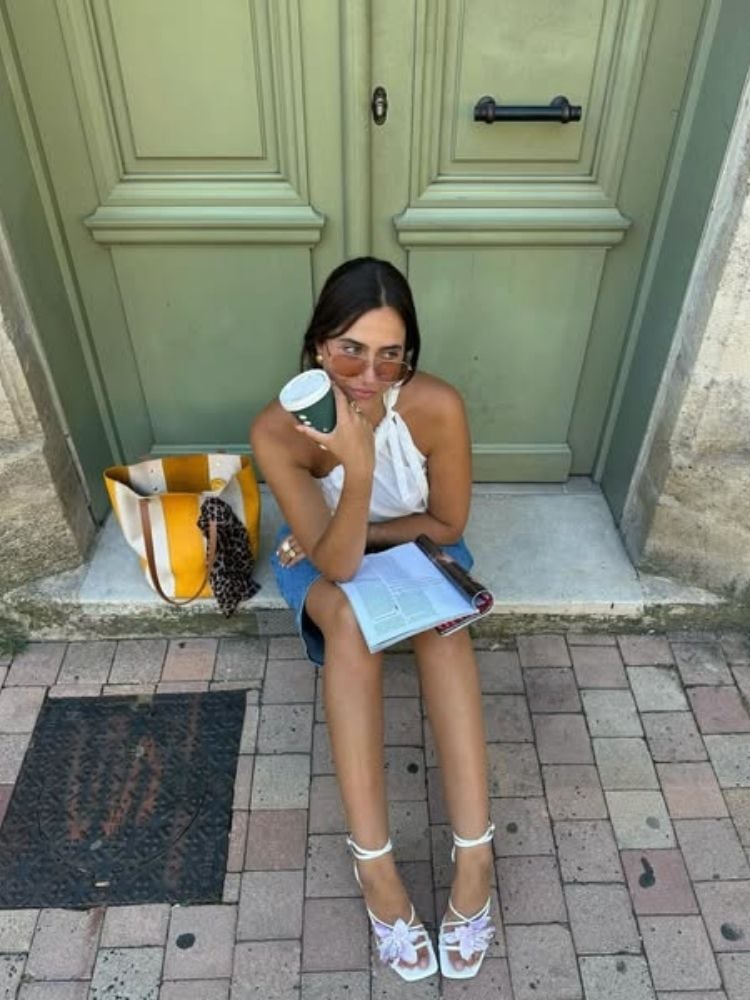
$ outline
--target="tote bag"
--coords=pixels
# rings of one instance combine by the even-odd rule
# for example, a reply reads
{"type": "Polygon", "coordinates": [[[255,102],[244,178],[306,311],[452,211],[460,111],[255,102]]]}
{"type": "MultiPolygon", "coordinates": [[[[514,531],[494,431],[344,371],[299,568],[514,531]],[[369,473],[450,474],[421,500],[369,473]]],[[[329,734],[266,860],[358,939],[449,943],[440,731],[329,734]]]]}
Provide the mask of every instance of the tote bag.
{"type": "Polygon", "coordinates": [[[250,460],[247,456],[224,454],[192,454],[151,459],[131,465],[109,467],[104,473],[105,483],[114,512],[129,546],[137,553],[148,584],[171,604],[185,604],[199,597],[210,597],[212,592],[209,582],[217,547],[216,522],[210,521],[208,545],[197,523],[203,501],[211,496],[226,502],[246,529],[252,558],[257,560],[260,522],[260,493],[250,460]]]}

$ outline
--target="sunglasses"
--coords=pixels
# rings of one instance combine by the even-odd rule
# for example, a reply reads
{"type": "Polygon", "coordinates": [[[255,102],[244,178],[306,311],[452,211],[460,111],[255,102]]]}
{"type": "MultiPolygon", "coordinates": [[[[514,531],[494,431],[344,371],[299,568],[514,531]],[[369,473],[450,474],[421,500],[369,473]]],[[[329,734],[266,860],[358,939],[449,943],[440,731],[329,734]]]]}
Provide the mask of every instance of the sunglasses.
{"type": "MultiPolygon", "coordinates": [[[[347,378],[359,376],[365,371],[368,365],[368,357],[333,352],[324,344],[329,359],[330,367],[334,374],[347,378]]],[[[376,378],[380,381],[386,383],[393,383],[403,380],[411,370],[411,366],[404,361],[387,359],[378,359],[373,362],[373,367],[376,378]]]]}

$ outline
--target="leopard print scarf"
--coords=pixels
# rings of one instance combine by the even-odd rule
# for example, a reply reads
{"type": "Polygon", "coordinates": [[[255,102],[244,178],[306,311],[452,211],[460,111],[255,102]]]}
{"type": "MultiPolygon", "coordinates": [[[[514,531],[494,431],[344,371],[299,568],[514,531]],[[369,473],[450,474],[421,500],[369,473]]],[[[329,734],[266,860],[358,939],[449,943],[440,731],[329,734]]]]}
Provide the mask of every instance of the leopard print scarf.
{"type": "Polygon", "coordinates": [[[253,580],[255,557],[247,531],[228,503],[216,497],[210,497],[203,501],[197,525],[208,541],[210,521],[215,520],[217,525],[217,547],[215,561],[209,578],[212,590],[223,616],[229,617],[235,612],[239,603],[254,596],[260,588],[260,584],[253,580]]]}

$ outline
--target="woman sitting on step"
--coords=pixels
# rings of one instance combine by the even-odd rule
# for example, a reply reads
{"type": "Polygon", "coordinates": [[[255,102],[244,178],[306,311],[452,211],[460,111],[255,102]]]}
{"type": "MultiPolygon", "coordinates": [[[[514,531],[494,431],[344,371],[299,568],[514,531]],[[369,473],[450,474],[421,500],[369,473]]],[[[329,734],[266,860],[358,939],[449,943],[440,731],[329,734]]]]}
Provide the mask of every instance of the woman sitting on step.
{"type": "MultiPolygon", "coordinates": [[[[422,979],[438,970],[432,943],[408,897],[391,854],[383,750],[382,655],[368,650],[346,596],[336,583],[353,577],[366,551],[411,541],[424,532],[468,569],[473,560],[461,537],[469,514],[471,486],[470,444],[464,405],[457,391],[438,377],[416,371],[421,341],[411,292],[403,275],[388,262],[360,257],[336,268],[325,283],[303,341],[302,367],[323,367],[333,381],[337,407],[337,427],[327,435],[300,424],[274,400],[259,414],[251,431],[254,454],[287,522],[280,531],[272,561],[281,593],[293,609],[310,659],[323,668],[323,694],[333,759],[350,832],[347,840],[382,959],[407,981],[422,979]]],[[[476,975],[495,932],[489,916],[493,825],[489,823],[484,729],[477,667],[467,629],[442,638],[433,629],[412,637],[421,686],[441,766],[445,799],[453,830],[455,871],[448,905],[438,936],[441,971],[448,978],[468,978],[476,975]]]]}

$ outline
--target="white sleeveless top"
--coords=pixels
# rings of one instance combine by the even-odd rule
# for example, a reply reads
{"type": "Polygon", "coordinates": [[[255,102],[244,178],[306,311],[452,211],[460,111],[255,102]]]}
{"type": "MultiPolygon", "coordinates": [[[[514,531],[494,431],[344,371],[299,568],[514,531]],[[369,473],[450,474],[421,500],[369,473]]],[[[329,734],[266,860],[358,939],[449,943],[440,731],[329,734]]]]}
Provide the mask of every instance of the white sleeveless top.
{"type": "MultiPolygon", "coordinates": [[[[370,521],[383,521],[426,511],[429,490],[426,469],[426,459],[416,447],[406,423],[395,409],[400,387],[394,386],[386,391],[383,398],[386,409],[385,416],[375,429],[375,465],[369,515],[370,521]]],[[[343,465],[338,465],[326,476],[318,480],[328,507],[332,511],[337,507],[343,487],[344,475],[343,465]]]]}

